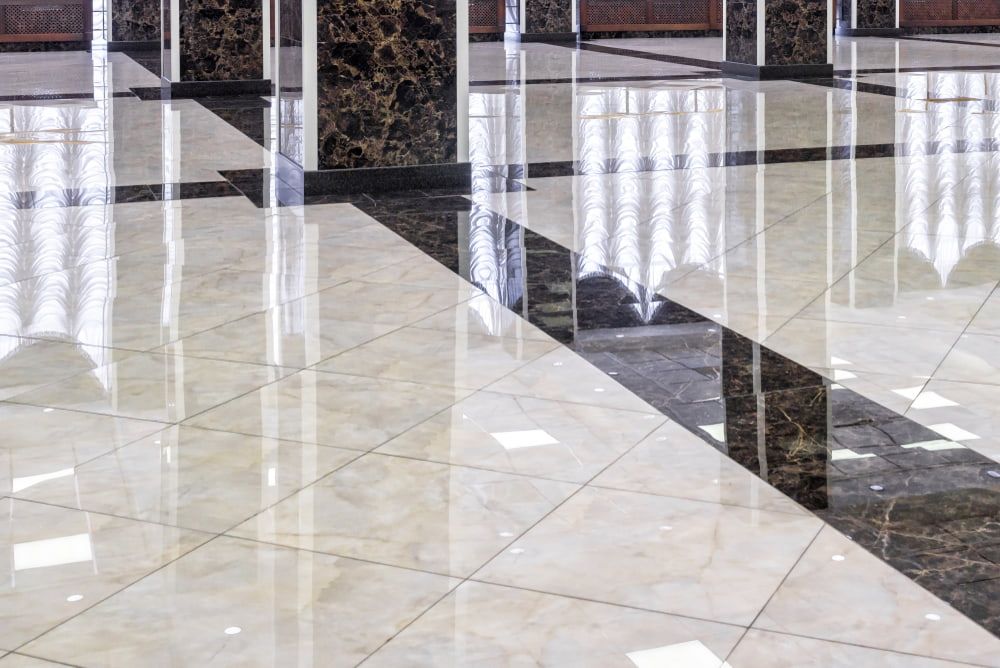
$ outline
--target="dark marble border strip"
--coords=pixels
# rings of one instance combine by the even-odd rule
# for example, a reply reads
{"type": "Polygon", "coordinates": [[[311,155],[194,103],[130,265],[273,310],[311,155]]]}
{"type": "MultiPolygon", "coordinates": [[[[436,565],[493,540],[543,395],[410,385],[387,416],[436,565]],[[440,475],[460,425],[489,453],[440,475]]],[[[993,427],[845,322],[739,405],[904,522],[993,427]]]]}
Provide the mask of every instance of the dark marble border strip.
{"type": "Polygon", "coordinates": [[[859,81],[851,79],[837,78],[815,78],[813,79],[794,79],[795,82],[801,83],[845,90],[882,95],[892,97],[904,97],[896,87],[859,81]]]}
{"type": "MultiPolygon", "coordinates": [[[[91,100],[104,99],[104,97],[100,97],[95,93],[46,93],[44,94],[28,94],[0,96],[0,102],[41,101],[66,100],[91,100]]],[[[110,97],[117,98],[134,98],[138,96],[133,92],[113,92],[110,97]]]]}
{"type": "Polygon", "coordinates": [[[0,192],[0,210],[9,209],[32,209],[112,204],[238,196],[243,194],[227,181],[218,182],[184,182],[180,183],[124,185],[107,188],[85,189],[69,189],[42,191],[20,191],[0,192]]]}
{"type": "Polygon", "coordinates": [[[463,197],[375,197],[356,206],[442,264],[602,369],[613,379],[862,546],[993,633],[1000,635],[1000,524],[1000,465],[882,406],[863,397],[635,282],[613,268],[584,265],[582,256],[463,197]]]}
{"type": "Polygon", "coordinates": [[[656,61],[674,64],[705,68],[715,70],[721,70],[723,63],[719,61],[712,61],[694,58],[642,51],[617,47],[613,47],[584,42],[578,44],[564,43],[552,43],[571,48],[582,50],[656,61]]]}
{"type": "Polygon", "coordinates": [[[716,167],[726,167],[804,162],[818,162],[860,159],[967,153],[992,153],[1000,151],[1000,139],[988,138],[981,141],[957,140],[953,142],[929,142],[918,144],[863,144],[852,146],[817,147],[737,151],[696,155],[676,155],[664,158],[645,157],[634,160],[610,159],[584,164],[577,161],[555,161],[491,166],[495,172],[509,178],[543,178],[579,175],[666,171],[716,167]]]}
{"type": "Polygon", "coordinates": [[[518,86],[522,84],[562,84],[613,83],[698,80],[709,79],[717,79],[723,77],[720,71],[707,71],[703,73],[668,75],[605,76],[567,78],[531,79],[522,81],[516,80],[496,80],[472,81],[468,84],[472,87],[493,86],[518,86]]]}
{"type": "Polygon", "coordinates": [[[1000,42],[987,43],[963,40],[949,40],[938,38],[934,38],[914,36],[900,36],[895,39],[912,41],[941,43],[945,44],[978,46],[994,48],[1000,48],[1000,42]]]}

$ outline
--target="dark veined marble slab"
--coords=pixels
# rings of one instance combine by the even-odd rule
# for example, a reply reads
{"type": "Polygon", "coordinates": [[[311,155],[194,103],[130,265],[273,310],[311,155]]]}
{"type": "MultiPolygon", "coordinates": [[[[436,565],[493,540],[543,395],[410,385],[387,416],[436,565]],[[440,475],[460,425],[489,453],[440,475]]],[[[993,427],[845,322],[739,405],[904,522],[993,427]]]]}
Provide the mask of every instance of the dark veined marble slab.
{"type": "Polygon", "coordinates": [[[369,197],[355,205],[444,265],[604,370],[609,376],[858,543],[995,634],[1000,631],[1000,465],[712,321],[606,267],[596,267],[572,251],[461,196],[422,196],[369,197]]]}
{"type": "Polygon", "coordinates": [[[227,181],[217,182],[195,182],[124,185],[102,188],[85,188],[36,191],[16,191],[0,192],[0,209],[30,209],[95,205],[218,197],[238,196],[242,193],[227,181]]]}

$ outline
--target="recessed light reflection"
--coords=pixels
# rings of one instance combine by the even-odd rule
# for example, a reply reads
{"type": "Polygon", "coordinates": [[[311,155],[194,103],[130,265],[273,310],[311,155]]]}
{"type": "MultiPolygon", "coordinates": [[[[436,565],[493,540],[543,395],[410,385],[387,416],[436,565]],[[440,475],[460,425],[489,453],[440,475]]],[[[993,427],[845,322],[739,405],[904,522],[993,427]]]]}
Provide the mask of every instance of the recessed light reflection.
{"type": "Polygon", "coordinates": [[[50,413],[54,411],[54,409],[52,408],[44,408],[43,411],[43,413],[50,413]]]}
{"type": "Polygon", "coordinates": [[[834,561],[840,562],[845,560],[845,556],[838,554],[831,556],[831,559],[834,561]]]}
{"type": "Polygon", "coordinates": [[[224,632],[227,635],[235,635],[241,633],[242,628],[237,626],[230,626],[225,629],[224,632]]]}
{"type": "Polygon", "coordinates": [[[505,531],[499,533],[499,536],[507,538],[515,536],[513,532],[505,531]]]}
{"type": "Polygon", "coordinates": [[[941,617],[939,614],[935,613],[927,613],[925,616],[926,619],[932,621],[940,621],[941,617]]]}
{"type": "Polygon", "coordinates": [[[674,528],[673,527],[669,525],[662,525],[658,528],[662,531],[670,531],[674,528]]]}
{"type": "Polygon", "coordinates": [[[511,555],[512,554],[516,554],[515,555],[524,553],[525,550],[522,548],[514,548],[510,550],[511,555]]]}
{"type": "Polygon", "coordinates": [[[599,388],[594,388],[594,392],[596,392],[600,393],[605,391],[604,388],[603,388],[597,387],[599,388]]]}
{"type": "Polygon", "coordinates": [[[870,489],[877,492],[884,491],[884,487],[882,485],[874,484],[869,486],[869,490],[870,489]]]}
{"type": "Polygon", "coordinates": [[[65,601],[72,602],[77,602],[83,599],[83,596],[79,594],[74,594],[67,597],[65,601]]]}

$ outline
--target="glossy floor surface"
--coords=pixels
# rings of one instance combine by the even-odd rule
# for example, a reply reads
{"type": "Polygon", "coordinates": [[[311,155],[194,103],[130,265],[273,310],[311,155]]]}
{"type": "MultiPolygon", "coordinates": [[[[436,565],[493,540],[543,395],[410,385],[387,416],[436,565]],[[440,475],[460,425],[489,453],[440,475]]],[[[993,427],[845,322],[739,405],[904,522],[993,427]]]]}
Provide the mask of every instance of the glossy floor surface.
{"type": "Polygon", "coordinates": [[[158,77],[125,53],[0,54],[0,488],[6,580],[0,586],[0,666],[620,666],[687,668],[1000,666],[1000,205],[997,40],[968,34],[951,40],[841,39],[834,80],[758,82],[721,77],[718,39],[616,40],[569,46],[479,44],[471,46],[470,149],[475,175],[472,192],[413,192],[289,203],[270,175],[279,120],[263,98],[159,101],[147,93],[158,77]]]}

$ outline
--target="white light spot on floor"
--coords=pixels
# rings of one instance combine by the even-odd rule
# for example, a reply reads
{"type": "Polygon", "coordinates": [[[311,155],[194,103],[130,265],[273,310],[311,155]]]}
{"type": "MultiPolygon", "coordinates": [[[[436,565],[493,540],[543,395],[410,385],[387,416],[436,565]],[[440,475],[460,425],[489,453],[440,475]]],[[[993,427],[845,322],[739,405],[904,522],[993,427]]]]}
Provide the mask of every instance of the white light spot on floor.
{"type": "Polygon", "coordinates": [[[521,431],[497,432],[490,435],[507,450],[512,450],[521,448],[534,447],[557,444],[560,442],[544,430],[525,430],[521,431]]]}
{"type": "Polygon", "coordinates": [[[230,626],[225,629],[224,632],[227,635],[235,635],[241,633],[242,628],[237,626],[230,626]]]}
{"type": "Polygon", "coordinates": [[[925,616],[926,619],[930,621],[939,621],[941,620],[941,616],[939,614],[935,613],[927,613],[925,616]]]}
{"type": "Polygon", "coordinates": [[[911,408],[919,410],[936,408],[954,406],[959,405],[955,402],[946,398],[935,392],[930,391],[920,393],[913,401],[911,408]]]}
{"type": "Polygon", "coordinates": [[[929,428],[948,439],[956,441],[973,440],[980,439],[980,436],[963,429],[952,423],[940,423],[942,424],[930,425],[929,428]]]}
{"type": "Polygon", "coordinates": [[[837,554],[832,556],[831,559],[834,561],[840,562],[845,560],[845,556],[837,554]]]}
{"type": "Polygon", "coordinates": [[[79,594],[74,594],[67,597],[65,601],[72,602],[77,602],[83,599],[83,596],[79,594]]]}
{"type": "Polygon", "coordinates": [[[724,662],[708,648],[697,640],[660,647],[626,653],[626,655],[637,668],[732,668],[728,662],[724,662]]]}

